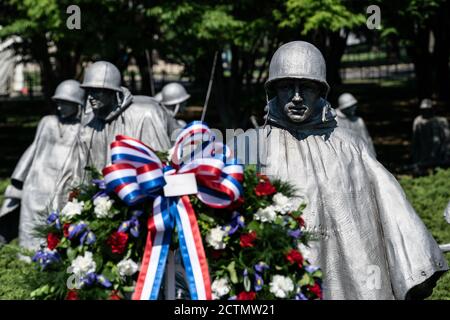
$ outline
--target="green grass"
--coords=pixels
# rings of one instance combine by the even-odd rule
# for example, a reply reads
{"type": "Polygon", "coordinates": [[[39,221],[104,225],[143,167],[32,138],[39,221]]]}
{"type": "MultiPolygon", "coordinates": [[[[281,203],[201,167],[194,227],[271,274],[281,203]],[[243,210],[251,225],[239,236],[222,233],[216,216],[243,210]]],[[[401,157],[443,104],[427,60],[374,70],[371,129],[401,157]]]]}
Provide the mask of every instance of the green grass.
{"type": "MultiPolygon", "coordinates": [[[[400,180],[405,192],[419,215],[422,219],[438,243],[442,244],[446,243],[450,243],[450,224],[446,223],[443,214],[445,208],[450,200],[450,170],[439,170],[434,174],[424,177],[417,178],[405,177],[400,180]]],[[[430,299],[443,299],[450,300],[450,272],[447,272],[439,281],[430,299]]],[[[450,253],[446,253],[446,257],[450,265],[450,253]]]]}
{"type": "MultiPolygon", "coordinates": [[[[434,174],[425,177],[415,178],[407,176],[401,177],[399,180],[412,204],[439,244],[450,243],[450,225],[446,223],[443,217],[443,212],[450,198],[450,169],[448,170],[439,170],[434,174]]],[[[0,299],[29,299],[29,294],[33,289],[30,280],[37,276],[37,271],[31,268],[29,264],[17,259],[18,249],[15,243],[8,245],[0,246],[0,299]]],[[[440,279],[432,295],[429,299],[443,299],[450,300],[450,271],[440,279]]],[[[0,194],[3,192],[8,182],[8,179],[0,179],[0,194]]],[[[447,254],[447,259],[450,264],[450,254],[447,254]]]]}
{"type": "Polygon", "coordinates": [[[38,277],[38,271],[32,268],[29,263],[26,262],[17,258],[19,253],[23,253],[14,242],[10,244],[0,246],[0,300],[25,300],[30,299],[30,293],[35,289],[29,280],[38,277]]]}

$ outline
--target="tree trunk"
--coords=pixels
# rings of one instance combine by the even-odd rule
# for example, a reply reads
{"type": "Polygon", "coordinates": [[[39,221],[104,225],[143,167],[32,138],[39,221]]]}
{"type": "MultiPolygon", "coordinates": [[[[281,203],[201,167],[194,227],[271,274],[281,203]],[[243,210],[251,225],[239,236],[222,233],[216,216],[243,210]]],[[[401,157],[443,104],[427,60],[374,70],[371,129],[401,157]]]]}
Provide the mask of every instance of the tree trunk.
{"type": "Polygon", "coordinates": [[[445,101],[449,100],[450,96],[449,92],[450,84],[449,58],[450,52],[450,5],[448,2],[444,2],[437,14],[436,22],[433,27],[433,31],[435,38],[434,56],[436,75],[436,91],[438,98],[445,101]]]}
{"type": "Polygon", "coordinates": [[[412,60],[414,64],[416,78],[417,94],[419,99],[430,98],[433,92],[432,87],[432,57],[429,52],[429,48],[430,28],[422,28],[417,31],[415,39],[415,43],[409,49],[412,60]]]}
{"type": "Polygon", "coordinates": [[[45,102],[45,108],[47,112],[54,113],[53,104],[51,98],[53,95],[56,87],[56,83],[54,73],[50,59],[47,42],[45,36],[37,36],[32,39],[33,47],[31,48],[33,57],[35,57],[37,61],[40,66],[41,72],[41,81],[42,91],[44,96],[45,102]]]}
{"type": "Polygon", "coordinates": [[[147,61],[145,54],[145,50],[140,52],[135,52],[134,55],[140,73],[141,79],[141,88],[140,93],[144,95],[151,95],[151,91],[150,76],[147,61]]]}

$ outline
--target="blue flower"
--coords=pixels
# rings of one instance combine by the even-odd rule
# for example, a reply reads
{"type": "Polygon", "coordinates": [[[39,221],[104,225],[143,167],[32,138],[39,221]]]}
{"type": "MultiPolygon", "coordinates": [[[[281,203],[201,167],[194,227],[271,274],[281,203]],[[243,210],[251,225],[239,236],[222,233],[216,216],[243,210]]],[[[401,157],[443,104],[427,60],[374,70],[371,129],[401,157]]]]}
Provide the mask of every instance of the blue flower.
{"type": "Polygon", "coordinates": [[[36,252],[32,259],[33,262],[38,262],[44,270],[48,265],[57,262],[60,260],[60,256],[56,250],[50,250],[47,248],[45,249],[41,249],[36,252]]]}
{"type": "Polygon", "coordinates": [[[316,266],[307,265],[309,266],[305,266],[305,270],[309,273],[313,273],[321,268],[318,267],[316,266]]]}
{"type": "Polygon", "coordinates": [[[232,217],[231,223],[228,225],[224,227],[224,231],[227,231],[229,236],[235,233],[238,229],[240,226],[241,228],[245,227],[245,220],[243,216],[238,213],[240,212],[234,211],[232,217]]]}
{"type": "Polygon", "coordinates": [[[294,229],[296,230],[292,230],[288,231],[288,235],[292,237],[297,239],[301,237],[302,233],[303,232],[299,229],[294,229]]]}
{"type": "Polygon", "coordinates": [[[61,229],[61,225],[59,217],[59,213],[58,211],[54,211],[48,216],[47,220],[47,224],[51,225],[52,224],[54,223],[56,228],[59,230],[61,229]]]}
{"type": "Polygon", "coordinates": [[[301,293],[297,293],[295,296],[295,300],[308,300],[308,299],[304,294],[300,292],[301,293]]]}
{"type": "Polygon", "coordinates": [[[136,238],[139,237],[139,233],[140,225],[138,218],[142,215],[143,212],[139,210],[134,210],[133,215],[130,219],[130,220],[123,221],[119,227],[118,232],[126,232],[129,230],[132,236],[136,238]]]}
{"type": "Polygon", "coordinates": [[[255,274],[255,282],[254,287],[256,292],[261,290],[264,283],[263,279],[260,274],[256,273],[255,274]]]}
{"type": "Polygon", "coordinates": [[[264,262],[262,261],[258,263],[254,266],[254,268],[258,273],[262,273],[266,270],[270,269],[270,267],[264,262]]]}

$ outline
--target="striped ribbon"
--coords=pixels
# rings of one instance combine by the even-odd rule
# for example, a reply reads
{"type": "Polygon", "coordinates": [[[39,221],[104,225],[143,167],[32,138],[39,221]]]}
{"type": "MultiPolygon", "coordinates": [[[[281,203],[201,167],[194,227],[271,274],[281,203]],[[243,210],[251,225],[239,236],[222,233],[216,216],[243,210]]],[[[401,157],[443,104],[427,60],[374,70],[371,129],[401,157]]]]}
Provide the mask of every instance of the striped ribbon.
{"type": "Polygon", "coordinates": [[[188,196],[164,197],[163,188],[166,183],[164,177],[168,175],[191,173],[195,174],[198,187],[197,198],[208,206],[215,208],[226,208],[242,197],[243,167],[233,160],[227,161],[232,156],[229,148],[221,142],[216,142],[214,133],[203,122],[197,121],[187,125],[178,136],[171,153],[170,165],[164,164],[151,149],[140,141],[123,135],[116,136],[116,140],[111,144],[112,164],[104,168],[103,172],[108,191],[113,191],[126,203],[131,206],[149,199],[153,199],[153,212],[148,221],[148,233],[141,268],[133,297],[136,300],[154,300],[158,298],[167,260],[172,233],[176,225],[180,248],[188,282],[191,298],[195,300],[211,299],[211,287],[208,266],[196,217],[188,196]]]}

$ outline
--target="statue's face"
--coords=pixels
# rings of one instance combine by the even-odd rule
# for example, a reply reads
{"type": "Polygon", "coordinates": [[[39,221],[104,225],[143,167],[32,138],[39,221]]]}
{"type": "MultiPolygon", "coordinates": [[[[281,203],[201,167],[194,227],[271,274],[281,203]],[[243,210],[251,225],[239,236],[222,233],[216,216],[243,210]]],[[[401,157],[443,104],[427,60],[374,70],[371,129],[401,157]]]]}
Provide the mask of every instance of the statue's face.
{"type": "Polygon", "coordinates": [[[76,115],[77,114],[79,109],[79,105],[76,103],[63,100],[58,100],[56,101],[58,114],[59,115],[61,119],[66,119],[76,115]]]}
{"type": "Polygon", "coordinates": [[[421,111],[422,117],[428,119],[433,117],[434,115],[434,110],[431,108],[427,108],[425,109],[421,109],[421,111]]]}
{"type": "Polygon", "coordinates": [[[92,107],[93,113],[94,111],[95,116],[101,119],[105,119],[108,116],[112,109],[117,103],[117,96],[114,90],[94,88],[89,88],[87,91],[87,99],[89,103],[92,107]]]}
{"type": "Polygon", "coordinates": [[[278,106],[288,118],[290,120],[295,123],[300,123],[306,121],[313,115],[314,107],[317,103],[320,97],[320,86],[311,81],[293,79],[279,80],[275,85],[275,88],[277,96],[277,102],[278,106]]]}
{"type": "Polygon", "coordinates": [[[354,105],[352,106],[341,110],[342,114],[343,112],[347,117],[351,118],[355,116],[356,114],[357,105],[354,105]]]}
{"type": "Polygon", "coordinates": [[[187,104],[187,101],[185,101],[183,102],[178,104],[172,105],[168,105],[166,106],[167,108],[171,113],[174,116],[180,112],[182,112],[185,108],[187,104]]]}

